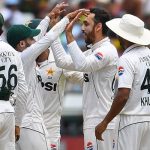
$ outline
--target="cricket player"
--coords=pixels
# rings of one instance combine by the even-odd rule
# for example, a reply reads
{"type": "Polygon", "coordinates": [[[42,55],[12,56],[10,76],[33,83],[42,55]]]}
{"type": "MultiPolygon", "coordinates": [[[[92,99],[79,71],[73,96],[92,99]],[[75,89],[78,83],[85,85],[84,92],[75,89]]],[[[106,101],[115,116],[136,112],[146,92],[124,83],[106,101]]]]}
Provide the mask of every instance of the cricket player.
{"type": "Polygon", "coordinates": [[[57,40],[52,44],[52,48],[56,63],[57,66],[67,69],[81,71],[79,72],[84,72],[83,97],[83,108],[84,130],[84,146],[85,150],[91,150],[89,149],[98,150],[112,150],[114,142],[114,133],[115,123],[114,121],[110,122],[108,126],[104,136],[107,140],[104,142],[96,141],[95,130],[96,125],[102,120],[109,110],[112,103],[112,99],[114,94],[113,91],[114,78],[117,71],[117,66],[118,56],[116,48],[111,44],[110,40],[107,36],[108,29],[104,22],[109,21],[109,14],[102,8],[94,8],[90,10],[90,14],[83,20],[82,31],[84,34],[85,41],[87,45],[92,44],[91,49],[88,49],[84,54],[80,49],[77,44],[72,34],[72,30],[74,23],[78,20],[82,13],[78,14],[74,20],[67,26],[66,31],[66,35],[68,43],[68,49],[70,56],[65,53],[65,51],[58,40],[57,40]]]}
{"type": "MultiPolygon", "coordinates": [[[[53,54],[50,48],[49,49],[45,51],[41,54],[38,57],[36,61],[38,65],[37,70],[38,77],[39,83],[41,87],[41,92],[44,103],[44,122],[46,127],[48,131],[48,138],[47,136],[48,141],[48,145],[51,149],[52,150],[60,150],[60,136],[61,138],[60,131],[60,123],[63,106],[63,101],[66,79],[69,79],[70,81],[82,83],[83,81],[83,73],[79,72],[72,71],[68,71],[57,67],[54,59],[53,54]]],[[[37,27],[41,21],[40,19],[32,19],[28,24],[29,27],[33,29],[37,27]]],[[[38,40],[42,37],[38,38],[35,39],[38,40]]],[[[44,29],[41,31],[46,32],[44,29]]],[[[44,35],[45,33],[41,34],[44,35]]]]}
{"type": "MultiPolygon", "coordinates": [[[[42,37],[43,32],[42,31],[40,35],[42,38],[36,42],[35,41],[33,37],[38,35],[40,30],[36,29],[34,30],[30,28],[23,25],[15,25],[10,28],[7,34],[7,39],[10,44],[15,47],[18,51],[22,51],[21,54],[24,65],[24,69],[26,74],[26,79],[30,88],[30,93],[27,106],[27,111],[23,119],[22,125],[21,136],[19,141],[18,144],[21,150],[27,149],[31,150],[32,149],[39,150],[44,149],[42,150],[48,149],[46,139],[46,133],[47,131],[44,124],[43,118],[43,114],[44,106],[40,92],[40,88],[38,82],[36,71],[36,63],[35,61],[38,56],[49,47],[50,47],[51,43],[58,37],[58,35],[62,33],[69,22],[69,20],[73,19],[80,11],[76,11],[68,14],[58,23],[48,32],[47,32],[45,36],[42,37]],[[17,38],[12,38],[12,37],[16,37],[17,38]]],[[[42,21],[41,22],[39,26],[41,26],[45,25],[45,30],[48,27],[50,18],[53,21],[52,19],[56,18],[63,12],[65,7],[69,5],[68,4],[62,3],[61,4],[57,4],[55,8],[50,12],[49,17],[47,17],[42,21]]],[[[40,29],[43,30],[43,28],[40,29]]]]}
{"type": "MultiPolygon", "coordinates": [[[[6,43],[2,41],[1,36],[0,38],[0,149],[3,150],[15,150],[15,125],[19,127],[21,123],[21,121],[23,114],[19,112],[21,111],[19,110],[23,110],[26,103],[26,100],[28,92],[27,83],[26,85],[25,77],[22,64],[21,59],[17,52],[9,45],[6,43]],[[13,99],[14,102],[15,101],[16,106],[15,107],[16,110],[15,115],[16,115],[14,118],[14,108],[9,101],[13,99]],[[15,123],[15,119],[16,117],[16,121],[15,123]]],[[[2,27],[3,27],[4,21],[2,14],[0,14],[0,36],[3,32],[2,27]]],[[[17,137],[16,138],[18,138],[18,132],[16,133],[17,137]]]]}
{"type": "Polygon", "coordinates": [[[150,49],[146,45],[150,45],[150,31],[144,28],[144,22],[137,17],[129,14],[125,14],[122,18],[117,18],[107,22],[107,26],[115,33],[119,36],[120,42],[124,49],[124,54],[120,57],[118,71],[119,76],[118,87],[118,91],[110,110],[104,119],[97,126],[95,130],[97,139],[102,140],[109,140],[102,136],[109,123],[114,117],[120,113],[120,118],[118,132],[118,138],[116,148],[116,150],[148,150],[150,146],[149,138],[150,136],[150,93],[149,81],[150,75],[150,49]]]}
{"type": "Polygon", "coordinates": [[[54,60],[52,52],[50,50],[49,59],[49,60],[42,62],[40,62],[40,65],[38,71],[37,69],[39,81],[41,85],[42,89],[43,90],[41,90],[44,102],[44,122],[46,127],[48,131],[48,136],[47,138],[49,142],[49,146],[50,146],[52,150],[60,150],[60,123],[62,111],[63,104],[63,100],[65,87],[66,79],[72,80],[75,82],[81,82],[82,84],[83,75],[82,73],[71,71],[67,71],[63,69],[57,67],[54,60]]]}
{"type": "MultiPolygon", "coordinates": [[[[37,77],[36,70],[36,59],[42,52],[48,48],[51,44],[58,36],[60,34],[63,32],[70,19],[76,15],[77,14],[69,14],[66,16],[57,24],[44,36],[38,41],[36,43],[33,37],[37,36],[40,32],[40,30],[38,29],[32,29],[24,25],[14,25],[8,30],[7,35],[7,39],[8,43],[14,47],[17,51],[19,51],[22,59],[27,83],[28,84],[29,92],[26,108],[26,113],[24,116],[22,123],[21,134],[20,139],[18,142],[18,148],[22,150],[46,150],[48,149],[46,139],[46,129],[44,125],[43,116],[43,111],[44,107],[40,93],[40,90],[37,77]]],[[[61,13],[68,4],[62,3],[58,5],[49,13],[49,15],[44,18],[45,19],[41,21],[40,27],[43,23],[45,26],[45,28],[47,28],[51,19],[54,17],[56,17],[61,14],[61,13]]]]}

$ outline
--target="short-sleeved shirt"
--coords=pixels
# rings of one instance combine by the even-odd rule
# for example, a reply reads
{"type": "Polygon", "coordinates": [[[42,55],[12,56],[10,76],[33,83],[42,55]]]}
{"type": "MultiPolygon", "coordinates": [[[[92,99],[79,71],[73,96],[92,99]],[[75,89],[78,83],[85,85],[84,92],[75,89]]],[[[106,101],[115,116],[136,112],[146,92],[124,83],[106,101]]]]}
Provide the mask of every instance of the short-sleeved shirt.
{"type": "Polygon", "coordinates": [[[150,115],[150,52],[149,48],[135,44],[128,48],[120,58],[119,63],[118,69],[119,79],[118,84],[118,88],[127,88],[131,89],[130,93],[129,98],[124,108],[121,113],[121,114],[130,115],[150,115]]]}

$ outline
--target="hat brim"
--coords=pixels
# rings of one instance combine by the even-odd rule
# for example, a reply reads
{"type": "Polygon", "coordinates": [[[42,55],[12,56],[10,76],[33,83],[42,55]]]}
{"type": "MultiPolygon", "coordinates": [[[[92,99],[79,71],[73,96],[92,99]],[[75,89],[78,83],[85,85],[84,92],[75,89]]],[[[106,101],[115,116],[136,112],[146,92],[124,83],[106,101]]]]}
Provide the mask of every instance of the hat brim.
{"type": "Polygon", "coordinates": [[[115,18],[117,19],[113,19],[107,22],[106,23],[106,24],[108,27],[109,28],[115,33],[121,37],[127,40],[128,41],[133,42],[131,43],[135,43],[141,45],[149,45],[150,43],[150,31],[144,28],[144,31],[142,35],[140,36],[134,35],[131,33],[129,33],[121,29],[119,25],[121,20],[120,18],[115,18]]]}
{"type": "Polygon", "coordinates": [[[34,37],[38,35],[41,31],[40,29],[31,29],[31,32],[30,37],[34,37]]]}

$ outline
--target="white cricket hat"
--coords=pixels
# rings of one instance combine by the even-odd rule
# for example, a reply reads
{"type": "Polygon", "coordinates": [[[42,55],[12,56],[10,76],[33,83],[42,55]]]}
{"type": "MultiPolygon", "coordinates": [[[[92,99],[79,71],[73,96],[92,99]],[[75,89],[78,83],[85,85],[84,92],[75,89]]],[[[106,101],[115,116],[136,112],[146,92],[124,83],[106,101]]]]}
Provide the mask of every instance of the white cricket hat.
{"type": "Polygon", "coordinates": [[[123,18],[116,18],[111,20],[107,22],[106,23],[106,24],[108,27],[109,28],[115,33],[121,37],[133,43],[135,43],[141,45],[149,45],[150,43],[150,31],[148,29],[144,28],[144,22],[142,20],[135,16],[128,14],[126,14],[121,17],[123,18]]]}

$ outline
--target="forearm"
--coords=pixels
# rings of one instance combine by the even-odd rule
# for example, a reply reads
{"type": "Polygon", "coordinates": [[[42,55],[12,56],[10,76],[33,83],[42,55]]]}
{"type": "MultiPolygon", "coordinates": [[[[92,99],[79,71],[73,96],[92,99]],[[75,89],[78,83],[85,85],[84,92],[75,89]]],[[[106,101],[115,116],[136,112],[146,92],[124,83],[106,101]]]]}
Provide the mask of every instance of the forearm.
{"type": "Polygon", "coordinates": [[[67,54],[64,49],[59,39],[55,40],[52,44],[51,49],[52,49],[55,60],[55,62],[57,66],[58,67],[69,70],[75,70],[75,67],[70,56],[70,55],[67,54]]]}
{"type": "Polygon", "coordinates": [[[18,65],[18,83],[17,94],[15,98],[16,100],[15,112],[16,120],[16,125],[20,126],[22,118],[24,114],[26,104],[28,95],[28,89],[27,84],[25,78],[24,72],[21,60],[19,56],[18,57],[18,61],[17,59],[18,65]]]}
{"type": "Polygon", "coordinates": [[[69,44],[75,40],[73,36],[72,32],[66,32],[67,44],[69,44]]]}
{"type": "Polygon", "coordinates": [[[123,96],[119,93],[120,94],[117,94],[113,102],[110,110],[103,121],[108,124],[110,122],[112,122],[110,121],[114,119],[112,118],[114,118],[121,112],[124,107],[126,103],[128,98],[126,97],[121,97],[123,96]]]}
{"type": "Polygon", "coordinates": [[[22,59],[24,63],[24,64],[29,65],[33,63],[39,55],[43,52],[49,47],[51,46],[51,45],[58,37],[64,30],[69,21],[67,17],[64,17],[61,21],[56,24],[47,34],[35,43],[33,44],[24,51],[21,54],[22,59]],[[29,61],[26,61],[27,60],[29,61]]]}
{"type": "Polygon", "coordinates": [[[49,25],[50,19],[50,17],[46,16],[40,23],[37,27],[37,29],[40,29],[41,30],[40,34],[33,38],[37,41],[40,40],[46,33],[49,25]]]}
{"type": "MultiPolygon", "coordinates": [[[[60,34],[64,31],[66,27],[69,22],[69,19],[66,17],[62,18],[64,19],[60,19],[62,20],[58,22],[50,31],[51,33],[52,31],[54,35],[53,39],[54,37],[53,41],[57,39],[60,34]]],[[[48,33],[49,33],[49,32],[48,31],[48,33]]]]}

